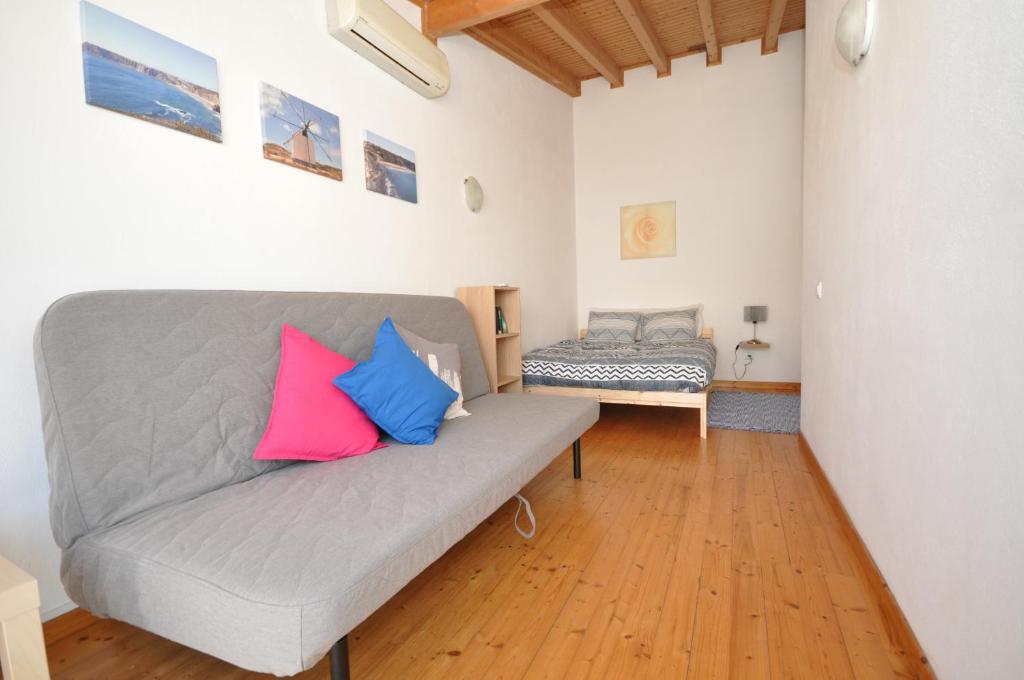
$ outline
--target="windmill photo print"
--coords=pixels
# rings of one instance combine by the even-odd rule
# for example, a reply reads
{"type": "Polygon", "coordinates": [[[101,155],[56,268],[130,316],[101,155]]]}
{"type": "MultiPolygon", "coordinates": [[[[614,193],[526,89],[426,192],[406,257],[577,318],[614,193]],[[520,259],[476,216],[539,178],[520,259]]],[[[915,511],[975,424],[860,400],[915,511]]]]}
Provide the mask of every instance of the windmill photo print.
{"type": "Polygon", "coordinates": [[[340,123],[337,116],[270,85],[263,83],[261,87],[261,116],[263,135],[263,153],[265,158],[340,181],[343,177],[341,162],[340,123]]]}

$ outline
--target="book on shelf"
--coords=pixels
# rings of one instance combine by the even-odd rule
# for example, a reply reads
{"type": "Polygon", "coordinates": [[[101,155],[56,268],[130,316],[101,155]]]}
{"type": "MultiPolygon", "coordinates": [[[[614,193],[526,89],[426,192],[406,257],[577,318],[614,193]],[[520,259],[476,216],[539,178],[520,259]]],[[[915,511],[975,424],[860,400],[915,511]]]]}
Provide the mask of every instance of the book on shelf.
{"type": "Polygon", "coordinates": [[[496,307],[496,333],[501,334],[508,333],[508,324],[503,311],[500,307],[496,307]]]}

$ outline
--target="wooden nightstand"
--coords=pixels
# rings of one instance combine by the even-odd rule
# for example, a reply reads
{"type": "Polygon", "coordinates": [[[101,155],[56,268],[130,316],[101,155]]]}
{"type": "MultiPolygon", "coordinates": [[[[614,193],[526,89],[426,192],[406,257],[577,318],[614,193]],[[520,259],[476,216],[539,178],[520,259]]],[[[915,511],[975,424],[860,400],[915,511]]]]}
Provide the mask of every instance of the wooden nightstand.
{"type": "Polygon", "coordinates": [[[49,680],[49,675],[44,641],[39,612],[40,603],[36,579],[0,556],[0,664],[4,680],[49,680]]]}
{"type": "Polygon", "coordinates": [[[744,341],[739,344],[741,348],[749,350],[766,349],[770,348],[770,343],[766,342],[761,342],[755,343],[748,341],[744,341]]]}

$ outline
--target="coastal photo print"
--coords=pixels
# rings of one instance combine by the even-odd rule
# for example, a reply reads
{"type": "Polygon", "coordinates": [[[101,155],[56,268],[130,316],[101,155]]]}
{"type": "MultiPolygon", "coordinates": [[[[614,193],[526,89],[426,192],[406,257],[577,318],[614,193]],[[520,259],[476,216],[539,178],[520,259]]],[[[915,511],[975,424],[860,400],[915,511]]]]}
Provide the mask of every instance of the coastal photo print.
{"type": "Polygon", "coordinates": [[[620,260],[663,257],[676,256],[676,201],[663,202],[620,207],[620,260]]]}
{"type": "Polygon", "coordinates": [[[297,97],[263,82],[261,86],[261,117],[263,136],[263,154],[265,158],[339,181],[343,179],[341,161],[340,122],[338,117],[297,97]]]}
{"type": "Polygon", "coordinates": [[[83,0],[81,6],[82,48],[86,99],[87,103],[217,142],[222,140],[217,61],[209,56],[83,0]]]}
{"type": "Polygon", "coordinates": [[[367,190],[401,199],[413,203],[417,203],[417,194],[415,153],[411,150],[368,131],[364,133],[365,176],[367,190]]]}

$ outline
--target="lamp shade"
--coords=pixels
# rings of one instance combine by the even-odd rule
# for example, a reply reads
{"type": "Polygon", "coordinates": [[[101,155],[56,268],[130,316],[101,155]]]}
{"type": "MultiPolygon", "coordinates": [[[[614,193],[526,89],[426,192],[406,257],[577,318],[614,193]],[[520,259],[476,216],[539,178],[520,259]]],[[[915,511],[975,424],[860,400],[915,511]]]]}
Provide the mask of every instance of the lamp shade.
{"type": "Polygon", "coordinates": [[[767,317],[767,306],[744,306],[744,322],[750,322],[757,323],[766,321],[767,317]]]}

